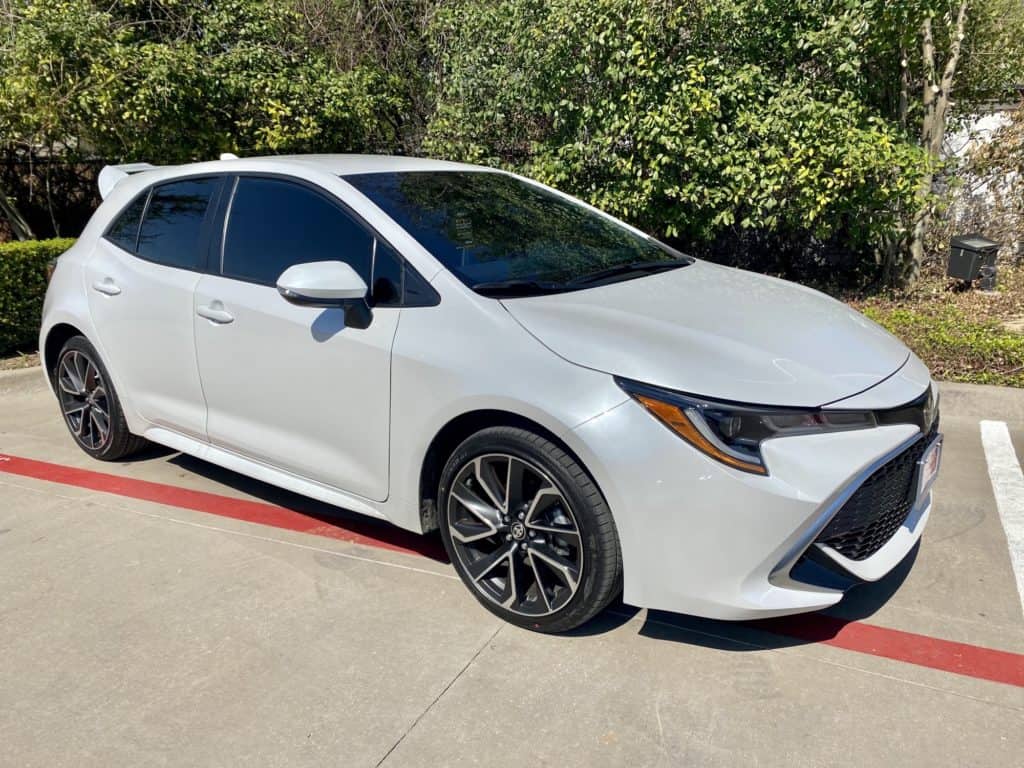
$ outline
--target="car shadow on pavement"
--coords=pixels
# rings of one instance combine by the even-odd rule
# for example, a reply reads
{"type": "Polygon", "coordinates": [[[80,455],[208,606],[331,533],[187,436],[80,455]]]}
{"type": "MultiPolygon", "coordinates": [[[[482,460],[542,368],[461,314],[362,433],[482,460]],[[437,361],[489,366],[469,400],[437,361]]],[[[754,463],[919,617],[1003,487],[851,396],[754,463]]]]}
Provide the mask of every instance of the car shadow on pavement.
{"type": "MultiPolygon", "coordinates": [[[[794,646],[831,640],[848,624],[870,617],[884,605],[900,587],[913,567],[919,548],[916,544],[906,558],[891,572],[878,582],[862,584],[850,590],[839,604],[826,611],[760,620],[733,622],[708,619],[656,610],[648,611],[638,634],[653,639],[730,651],[753,651],[794,646]]],[[[378,520],[291,492],[154,444],[133,457],[133,461],[161,460],[266,503],[304,515],[337,529],[416,553],[440,563],[449,563],[438,533],[421,535],[401,529],[383,520],[378,520]]],[[[625,604],[619,598],[595,618],[563,636],[580,637],[604,634],[633,620],[642,610],[625,604]]]]}
{"type": "Polygon", "coordinates": [[[422,535],[401,529],[383,520],[379,520],[291,492],[187,455],[178,453],[166,461],[189,472],[253,497],[260,501],[299,513],[342,531],[408,550],[437,562],[449,562],[438,533],[422,535]]]}
{"type": "Polygon", "coordinates": [[[919,548],[916,544],[909,554],[894,570],[877,582],[862,584],[850,590],[839,604],[827,610],[814,613],[758,620],[734,622],[705,619],[662,611],[649,611],[639,634],[654,639],[731,651],[753,651],[789,647],[832,640],[849,624],[868,618],[885,605],[906,579],[917,557],[919,548]]]}

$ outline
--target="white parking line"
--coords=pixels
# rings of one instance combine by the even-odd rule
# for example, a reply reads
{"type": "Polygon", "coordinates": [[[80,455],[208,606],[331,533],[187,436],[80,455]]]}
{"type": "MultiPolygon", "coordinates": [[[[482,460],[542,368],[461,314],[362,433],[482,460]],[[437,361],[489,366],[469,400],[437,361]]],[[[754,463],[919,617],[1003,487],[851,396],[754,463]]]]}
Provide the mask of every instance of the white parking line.
{"type": "Polygon", "coordinates": [[[1006,423],[1001,421],[980,421],[980,429],[986,460],[999,514],[1007,540],[1021,605],[1024,612],[1024,477],[1014,449],[1006,423]]]}

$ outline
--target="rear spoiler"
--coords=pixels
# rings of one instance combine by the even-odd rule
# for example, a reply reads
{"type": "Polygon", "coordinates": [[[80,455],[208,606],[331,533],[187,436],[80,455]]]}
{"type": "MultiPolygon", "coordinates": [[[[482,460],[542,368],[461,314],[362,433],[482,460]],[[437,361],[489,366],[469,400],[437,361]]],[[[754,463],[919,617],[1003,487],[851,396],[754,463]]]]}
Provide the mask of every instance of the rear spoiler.
{"type": "Polygon", "coordinates": [[[158,167],[148,163],[134,163],[130,164],[104,166],[98,174],[97,182],[101,198],[106,199],[109,194],[119,182],[131,174],[154,169],[158,167]]]}

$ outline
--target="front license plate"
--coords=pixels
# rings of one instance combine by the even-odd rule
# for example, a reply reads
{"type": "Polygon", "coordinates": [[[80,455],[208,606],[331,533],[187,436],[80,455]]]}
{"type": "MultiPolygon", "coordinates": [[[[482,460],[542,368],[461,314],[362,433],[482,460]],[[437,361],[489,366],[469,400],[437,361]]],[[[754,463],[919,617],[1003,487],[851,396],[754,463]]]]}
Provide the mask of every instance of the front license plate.
{"type": "Polygon", "coordinates": [[[936,437],[918,462],[919,466],[918,498],[927,493],[937,474],[940,466],[942,445],[942,435],[936,437]]]}

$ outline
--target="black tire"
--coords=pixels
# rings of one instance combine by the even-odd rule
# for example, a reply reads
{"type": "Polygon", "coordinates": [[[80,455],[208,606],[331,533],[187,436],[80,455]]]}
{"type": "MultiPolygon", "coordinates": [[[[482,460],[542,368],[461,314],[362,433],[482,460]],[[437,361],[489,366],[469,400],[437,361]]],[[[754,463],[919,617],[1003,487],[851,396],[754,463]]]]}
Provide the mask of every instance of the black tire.
{"type": "Polygon", "coordinates": [[[518,626],[546,633],[565,632],[581,625],[602,611],[622,589],[622,563],[618,536],[610,510],[591,477],[575,459],[550,440],[521,428],[492,426],[469,437],[450,455],[440,478],[438,505],[442,538],[449,557],[460,577],[477,599],[495,615],[518,626]],[[472,501],[468,506],[452,492],[464,499],[476,489],[487,502],[487,512],[472,501]],[[513,507],[510,486],[525,489],[513,507]],[[508,466],[503,500],[500,476],[501,467],[508,466]],[[488,489],[480,481],[484,474],[495,492],[484,494],[488,489]],[[525,496],[532,487],[540,488],[529,502],[525,496]],[[516,525],[516,521],[531,521],[530,525],[516,525]],[[565,564],[561,570],[548,564],[565,564]],[[516,511],[526,509],[528,518],[516,511]],[[478,573],[475,580],[470,567],[478,573]]]}
{"type": "Polygon", "coordinates": [[[74,336],[66,342],[59,353],[53,373],[54,386],[65,422],[72,436],[81,449],[94,458],[105,461],[112,461],[124,458],[138,451],[147,444],[146,440],[131,433],[126,423],[121,405],[108,372],[95,348],[84,336],[74,336]]]}

